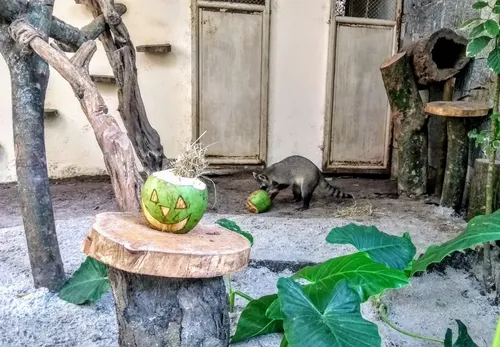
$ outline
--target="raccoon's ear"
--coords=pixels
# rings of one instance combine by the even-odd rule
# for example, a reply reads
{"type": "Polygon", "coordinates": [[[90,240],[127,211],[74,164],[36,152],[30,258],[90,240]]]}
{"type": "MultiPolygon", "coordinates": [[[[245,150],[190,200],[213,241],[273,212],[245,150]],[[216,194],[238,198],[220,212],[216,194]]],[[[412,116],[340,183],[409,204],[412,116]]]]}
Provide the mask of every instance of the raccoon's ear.
{"type": "Polygon", "coordinates": [[[256,172],[252,172],[254,178],[257,179],[258,179],[258,174],[256,172]]]}

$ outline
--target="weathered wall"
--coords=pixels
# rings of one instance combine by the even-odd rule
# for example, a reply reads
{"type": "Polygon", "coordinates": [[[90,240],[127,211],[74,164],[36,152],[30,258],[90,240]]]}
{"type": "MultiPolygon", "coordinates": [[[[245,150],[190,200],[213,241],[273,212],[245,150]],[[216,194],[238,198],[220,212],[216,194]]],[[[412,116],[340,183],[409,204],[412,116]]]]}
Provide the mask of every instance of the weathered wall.
{"type": "MultiPolygon", "coordinates": [[[[172,52],[166,55],[153,56],[142,53],[137,53],[139,81],[144,101],[150,121],[160,134],[167,157],[175,156],[183,144],[191,139],[191,107],[192,103],[191,78],[191,12],[189,4],[186,0],[148,0],[146,7],[141,1],[123,0],[129,11],[123,16],[135,45],[161,43],[172,43],[172,52]],[[146,22],[149,30],[143,30],[146,22]]],[[[51,77],[47,93],[46,107],[58,109],[60,117],[46,121],[46,143],[49,173],[53,178],[104,173],[105,169],[101,152],[95,139],[94,134],[67,82],[55,71],[51,69],[51,77]]],[[[10,88],[7,68],[4,61],[0,60],[0,182],[15,181],[15,161],[12,134],[10,88]]],[[[54,14],[75,26],[82,27],[92,20],[91,14],[86,11],[84,6],[75,4],[74,1],[62,0],[56,2],[54,14]]],[[[92,61],[90,70],[92,74],[112,75],[112,71],[101,45],[98,41],[98,51],[92,61]]],[[[112,85],[98,84],[111,114],[115,116],[123,128],[117,109],[116,87],[112,85]]]]}
{"type": "MultiPolygon", "coordinates": [[[[404,12],[402,22],[401,40],[403,47],[414,41],[428,36],[440,28],[450,28],[467,37],[467,33],[458,29],[466,20],[478,16],[477,11],[472,10],[471,5],[477,0],[404,0],[404,12]]],[[[486,65],[486,56],[480,56],[469,64],[464,71],[457,76],[454,100],[489,101],[491,94],[492,76],[486,65]]],[[[436,142],[436,134],[433,127],[436,120],[431,117],[429,121],[429,164],[432,171],[436,164],[433,147],[436,142]]],[[[470,148],[468,178],[468,183],[473,173],[473,162],[482,152],[471,143],[470,148]]],[[[442,95],[434,95],[431,89],[430,100],[439,100],[442,95]]],[[[480,128],[486,127],[488,123],[483,123],[480,128]]],[[[467,199],[467,188],[463,198],[467,199]]]]}

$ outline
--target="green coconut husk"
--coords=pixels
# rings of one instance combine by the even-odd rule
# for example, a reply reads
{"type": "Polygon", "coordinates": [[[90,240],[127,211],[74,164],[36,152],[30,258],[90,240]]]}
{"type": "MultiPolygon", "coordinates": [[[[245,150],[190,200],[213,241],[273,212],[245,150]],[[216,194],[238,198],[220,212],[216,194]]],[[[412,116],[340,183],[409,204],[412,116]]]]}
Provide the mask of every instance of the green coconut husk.
{"type": "Polygon", "coordinates": [[[247,208],[250,212],[255,213],[260,213],[265,212],[270,209],[270,208],[272,204],[271,200],[268,194],[263,190],[258,190],[254,192],[247,198],[247,208]]]}

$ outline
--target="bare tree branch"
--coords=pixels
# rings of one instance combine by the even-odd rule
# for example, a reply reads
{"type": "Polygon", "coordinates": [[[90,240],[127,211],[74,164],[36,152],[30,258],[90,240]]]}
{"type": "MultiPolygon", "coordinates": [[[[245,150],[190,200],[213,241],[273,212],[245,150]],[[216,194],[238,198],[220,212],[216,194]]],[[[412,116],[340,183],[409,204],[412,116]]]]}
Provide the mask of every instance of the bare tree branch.
{"type": "Polygon", "coordinates": [[[103,99],[89,75],[88,64],[96,49],[95,41],[87,41],[79,49],[71,61],[60,51],[51,46],[41,38],[39,34],[25,21],[21,19],[13,22],[9,29],[12,38],[22,44],[28,44],[38,55],[44,59],[70,83],[95,133],[96,139],[104,154],[104,161],[111,178],[119,210],[124,211],[140,211],[139,194],[143,182],[135,163],[134,149],[126,134],[121,130],[113,117],[107,114],[107,108],[103,99]]]}

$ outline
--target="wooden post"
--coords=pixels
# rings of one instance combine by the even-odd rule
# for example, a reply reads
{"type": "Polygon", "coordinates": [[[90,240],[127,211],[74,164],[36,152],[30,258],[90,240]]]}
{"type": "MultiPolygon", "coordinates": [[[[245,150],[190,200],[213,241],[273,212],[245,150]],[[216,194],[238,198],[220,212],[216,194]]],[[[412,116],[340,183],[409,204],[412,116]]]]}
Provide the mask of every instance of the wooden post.
{"type": "Polygon", "coordinates": [[[380,69],[391,107],[395,130],[399,129],[397,136],[399,149],[398,158],[398,190],[400,194],[419,196],[427,193],[427,166],[428,162],[427,143],[427,116],[423,110],[423,106],[406,52],[402,52],[395,55],[384,62],[380,69]]]}
{"type": "Polygon", "coordinates": [[[447,131],[448,137],[446,167],[444,180],[440,203],[441,206],[448,207],[458,210],[461,206],[466,179],[468,160],[468,133],[469,129],[468,124],[468,118],[486,116],[489,111],[489,107],[483,104],[461,101],[444,102],[430,102],[425,106],[425,110],[428,114],[436,116],[447,117],[447,131]]]}
{"type": "Polygon", "coordinates": [[[98,215],[84,243],[83,250],[86,254],[108,265],[109,276],[116,305],[120,347],[158,346],[181,347],[195,347],[199,346],[224,347],[229,346],[229,301],[222,276],[241,270],[248,264],[251,244],[243,236],[216,225],[198,225],[188,234],[179,234],[160,232],[148,227],[146,219],[140,214],[128,213],[103,213],[98,215]]]}
{"type": "MultiPolygon", "coordinates": [[[[486,213],[485,205],[486,201],[486,180],[489,162],[485,157],[480,159],[476,159],[474,169],[474,174],[472,179],[470,188],[468,209],[467,218],[468,221],[475,217],[486,213]]],[[[493,175],[493,211],[500,209],[500,161],[496,161],[495,163],[493,175]]]]}

